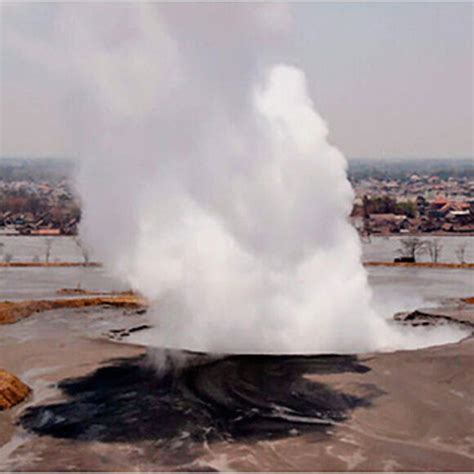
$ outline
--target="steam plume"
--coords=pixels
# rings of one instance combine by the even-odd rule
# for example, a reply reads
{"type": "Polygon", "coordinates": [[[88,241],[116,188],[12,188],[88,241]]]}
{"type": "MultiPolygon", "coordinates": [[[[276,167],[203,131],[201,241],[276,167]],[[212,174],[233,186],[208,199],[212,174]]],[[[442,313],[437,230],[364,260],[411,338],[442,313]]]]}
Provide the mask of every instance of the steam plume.
{"type": "MultiPolygon", "coordinates": [[[[278,56],[278,43],[292,25],[288,8],[280,4],[236,5],[70,5],[56,8],[54,37],[32,51],[47,64],[52,53],[56,59],[51,68],[70,83],[76,98],[68,123],[76,132],[73,136],[83,161],[80,187],[84,205],[83,233],[109,268],[152,301],[151,317],[156,321],[156,330],[151,336],[154,345],[220,352],[344,352],[365,351],[387,346],[401,337],[373,312],[358,236],[347,220],[353,199],[344,156],[327,141],[328,127],[316,111],[308,93],[305,75],[298,67],[272,60],[278,56]]],[[[13,37],[17,48],[30,55],[32,44],[13,37]]]]}

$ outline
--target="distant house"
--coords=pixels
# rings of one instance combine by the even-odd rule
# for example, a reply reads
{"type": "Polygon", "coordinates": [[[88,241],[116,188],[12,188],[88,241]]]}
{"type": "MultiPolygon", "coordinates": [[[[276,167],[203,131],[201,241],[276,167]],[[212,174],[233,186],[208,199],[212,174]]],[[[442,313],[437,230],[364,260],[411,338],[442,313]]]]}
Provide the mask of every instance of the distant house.
{"type": "Polygon", "coordinates": [[[370,222],[372,231],[376,233],[398,233],[404,230],[408,230],[410,226],[410,222],[407,216],[389,213],[385,214],[370,214],[370,222]]]}
{"type": "Polygon", "coordinates": [[[437,195],[433,201],[431,201],[430,206],[431,209],[435,210],[439,210],[442,208],[448,203],[447,199],[440,195],[437,195]]]}
{"type": "Polygon", "coordinates": [[[470,207],[469,203],[464,202],[460,201],[449,201],[439,210],[445,214],[447,214],[452,211],[467,211],[469,212],[470,207]]]}
{"type": "Polygon", "coordinates": [[[464,225],[469,223],[471,219],[470,211],[468,210],[452,210],[446,215],[448,221],[453,223],[456,224],[464,225]]]}
{"type": "Polygon", "coordinates": [[[440,195],[437,195],[434,200],[429,203],[428,211],[427,214],[430,219],[443,219],[446,213],[443,209],[448,204],[448,200],[444,197],[440,195]]]}
{"type": "MultiPolygon", "coordinates": [[[[468,199],[466,202],[466,203],[469,207],[469,209],[472,217],[473,215],[474,217],[474,199],[468,199]]],[[[474,188],[473,191],[474,193],[474,188]]]]}

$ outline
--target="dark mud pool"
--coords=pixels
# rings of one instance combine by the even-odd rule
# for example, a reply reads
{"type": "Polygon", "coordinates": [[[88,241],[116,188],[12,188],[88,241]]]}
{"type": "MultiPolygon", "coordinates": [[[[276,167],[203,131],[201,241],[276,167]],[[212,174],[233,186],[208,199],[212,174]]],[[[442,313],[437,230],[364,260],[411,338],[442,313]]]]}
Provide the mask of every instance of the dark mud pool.
{"type": "MultiPolygon", "coordinates": [[[[184,439],[191,443],[253,439],[266,439],[311,432],[323,435],[328,427],[347,418],[348,413],[357,407],[370,405],[372,399],[381,393],[375,386],[366,386],[364,397],[354,396],[306,378],[307,374],[365,373],[370,370],[351,356],[334,355],[316,356],[279,356],[249,355],[229,356],[217,359],[203,355],[187,355],[186,367],[178,368],[169,363],[166,369],[159,372],[147,363],[146,355],[124,360],[117,360],[84,377],[64,380],[58,384],[67,399],[58,403],[30,407],[20,418],[21,426],[38,434],[85,441],[120,442],[133,442],[143,440],[173,441],[177,438],[184,439]]],[[[174,361],[174,356],[167,353],[168,361],[174,361]]]]}

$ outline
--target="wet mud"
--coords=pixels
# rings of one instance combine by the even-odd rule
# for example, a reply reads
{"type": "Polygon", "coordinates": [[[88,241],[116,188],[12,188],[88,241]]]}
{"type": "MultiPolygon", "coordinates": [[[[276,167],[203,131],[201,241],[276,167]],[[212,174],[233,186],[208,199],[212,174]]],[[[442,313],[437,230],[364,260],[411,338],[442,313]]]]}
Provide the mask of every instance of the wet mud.
{"type": "Polygon", "coordinates": [[[307,378],[306,375],[353,373],[364,373],[371,370],[351,356],[336,355],[316,356],[279,356],[245,355],[223,357],[216,360],[204,355],[188,356],[186,366],[178,369],[169,366],[160,373],[147,363],[146,356],[113,361],[86,376],[62,381],[57,385],[66,396],[66,401],[52,404],[32,406],[24,412],[19,422],[23,427],[39,435],[87,441],[120,442],[189,440],[190,443],[220,441],[272,439],[305,433],[327,436],[327,428],[346,419],[351,411],[360,406],[369,406],[373,398],[382,393],[375,386],[365,387],[364,397],[348,394],[307,378]]]}

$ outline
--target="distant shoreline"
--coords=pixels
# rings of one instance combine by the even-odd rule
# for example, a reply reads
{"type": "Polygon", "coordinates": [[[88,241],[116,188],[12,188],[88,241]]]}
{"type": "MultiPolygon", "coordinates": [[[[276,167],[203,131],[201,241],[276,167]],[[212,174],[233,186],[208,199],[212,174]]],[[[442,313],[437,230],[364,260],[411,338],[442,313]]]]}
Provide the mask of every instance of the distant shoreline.
{"type": "MultiPolygon", "coordinates": [[[[402,238],[407,237],[474,237],[474,232],[455,232],[435,231],[437,232],[423,233],[418,232],[400,233],[391,233],[387,234],[379,233],[374,233],[370,235],[370,238],[375,238],[398,237],[402,238]]],[[[0,233],[0,237],[14,237],[21,238],[25,237],[30,238],[73,238],[78,236],[76,235],[63,234],[53,235],[20,234],[8,233],[4,234],[0,233]]]]}
{"type": "MultiPolygon", "coordinates": [[[[408,267],[437,268],[442,269],[446,268],[455,269],[474,269],[474,263],[464,263],[436,262],[414,262],[372,261],[367,262],[362,262],[364,266],[408,267]]],[[[10,268],[46,267],[102,267],[102,263],[98,262],[90,262],[86,263],[82,262],[33,262],[24,261],[20,262],[0,262],[0,268],[10,268]]]]}

